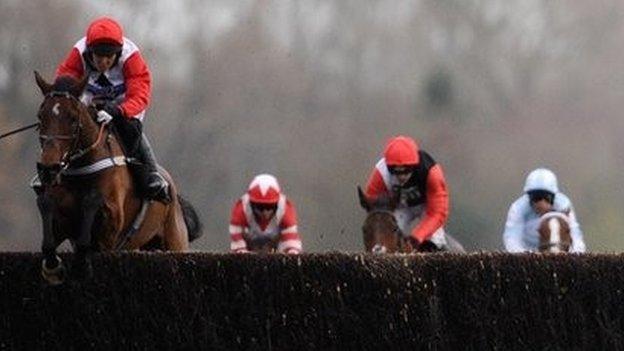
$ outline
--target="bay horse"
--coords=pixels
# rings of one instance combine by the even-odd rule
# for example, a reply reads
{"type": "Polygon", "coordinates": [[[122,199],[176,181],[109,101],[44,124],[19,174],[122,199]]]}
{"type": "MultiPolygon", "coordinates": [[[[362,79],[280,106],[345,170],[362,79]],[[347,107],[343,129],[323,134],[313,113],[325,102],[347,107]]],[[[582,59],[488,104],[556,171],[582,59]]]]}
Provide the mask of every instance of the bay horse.
{"type": "Polygon", "coordinates": [[[409,241],[404,236],[393,213],[398,203],[398,199],[392,198],[380,198],[374,201],[366,197],[361,188],[358,185],[358,195],[361,206],[367,211],[367,215],[362,226],[363,238],[365,250],[368,252],[380,254],[385,253],[411,253],[415,249],[409,241]]]}
{"type": "Polygon", "coordinates": [[[61,284],[65,278],[66,267],[55,251],[63,241],[69,240],[75,252],[71,272],[78,278],[87,278],[92,275],[91,258],[93,252],[122,250],[155,249],[178,251],[188,251],[189,242],[201,236],[201,223],[193,207],[180,196],[171,176],[162,169],[163,174],[169,183],[172,201],[168,204],[144,200],[134,183],[121,145],[112,128],[105,124],[99,125],[95,121],[97,111],[81,102],[80,97],[87,83],[87,75],[80,82],[68,77],[60,77],[51,85],[35,71],[36,82],[44,97],[38,112],[41,153],[36,169],[42,186],[35,189],[37,193],[37,203],[41,217],[43,230],[42,251],[43,255],[41,272],[44,279],[51,284],[61,284]]]}
{"type": "Polygon", "coordinates": [[[545,212],[541,217],[540,216],[538,229],[539,237],[539,251],[542,252],[559,253],[564,252],[568,252],[572,246],[572,240],[569,220],[567,213],[555,211],[545,212]]]}

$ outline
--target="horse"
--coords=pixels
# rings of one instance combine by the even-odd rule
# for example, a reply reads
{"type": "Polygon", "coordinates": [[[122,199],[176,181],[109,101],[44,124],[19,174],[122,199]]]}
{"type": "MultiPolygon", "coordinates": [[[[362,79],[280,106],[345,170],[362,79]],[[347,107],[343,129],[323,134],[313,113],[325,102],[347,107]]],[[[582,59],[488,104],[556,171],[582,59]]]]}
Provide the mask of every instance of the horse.
{"type": "Polygon", "coordinates": [[[280,238],[278,234],[272,238],[263,236],[252,238],[245,238],[247,245],[249,251],[257,253],[277,253],[280,238]]]}
{"type": "Polygon", "coordinates": [[[357,186],[360,204],[367,212],[367,216],[363,224],[362,228],[365,250],[373,253],[407,253],[418,252],[427,253],[445,251],[459,253],[465,253],[466,251],[462,245],[457,240],[447,233],[443,233],[445,242],[441,248],[429,239],[417,245],[407,237],[400,228],[399,224],[395,215],[395,210],[400,202],[397,196],[381,197],[375,200],[368,199],[359,186],[357,186]]]}
{"type": "Polygon", "coordinates": [[[59,77],[52,85],[46,81],[35,71],[36,82],[44,97],[37,114],[41,155],[36,167],[42,187],[35,188],[42,224],[43,238],[41,246],[43,255],[41,270],[42,277],[50,284],[54,285],[63,283],[68,270],[56,253],[57,248],[64,240],[69,240],[75,253],[70,272],[79,279],[92,276],[91,256],[94,252],[147,249],[185,251],[189,249],[189,242],[201,236],[201,223],[193,206],[179,195],[177,187],[169,173],[162,169],[162,173],[170,184],[171,202],[167,204],[143,199],[128,168],[129,159],[125,158],[122,147],[113,129],[106,124],[99,125],[95,121],[97,110],[81,102],[80,98],[87,84],[87,75],[79,81],[69,77],[59,77]]]}
{"type": "Polygon", "coordinates": [[[375,201],[369,200],[358,185],[358,196],[360,201],[360,205],[367,211],[367,215],[362,226],[363,238],[365,251],[378,254],[387,253],[412,253],[415,249],[411,242],[407,240],[400,228],[393,212],[399,201],[394,198],[380,198],[375,201]]]}
{"type": "Polygon", "coordinates": [[[539,220],[538,230],[539,236],[539,252],[546,252],[555,253],[568,252],[572,246],[572,240],[569,221],[567,213],[554,211],[550,211],[542,215],[539,220]]]}

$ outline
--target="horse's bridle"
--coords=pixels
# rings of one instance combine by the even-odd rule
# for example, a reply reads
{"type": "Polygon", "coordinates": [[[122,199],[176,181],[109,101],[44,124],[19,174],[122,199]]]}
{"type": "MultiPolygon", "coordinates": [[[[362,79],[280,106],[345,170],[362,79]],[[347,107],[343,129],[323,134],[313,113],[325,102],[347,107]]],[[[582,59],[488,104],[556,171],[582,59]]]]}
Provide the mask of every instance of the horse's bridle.
{"type": "MultiPolygon", "coordinates": [[[[68,168],[71,163],[81,158],[94,149],[101,142],[106,123],[101,124],[98,132],[98,136],[95,142],[84,148],[79,148],[79,137],[83,126],[79,117],[72,132],[70,135],[62,134],[55,134],[51,135],[43,134],[39,135],[40,140],[44,141],[53,140],[68,140],[73,141],[72,145],[69,150],[61,158],[58,165],[48,166],[38,165],[38,170],[43,170],[53,168],[59,168],[55,178],[56,182],[60,184],[60,176],[64,170],[68,168]]],[[[45,100],[52,97],[63,97],[72,100],[79,104],[83,103],[76,97],[68,92],[60,91],[52,91],[45,95],[45,100]]]]}

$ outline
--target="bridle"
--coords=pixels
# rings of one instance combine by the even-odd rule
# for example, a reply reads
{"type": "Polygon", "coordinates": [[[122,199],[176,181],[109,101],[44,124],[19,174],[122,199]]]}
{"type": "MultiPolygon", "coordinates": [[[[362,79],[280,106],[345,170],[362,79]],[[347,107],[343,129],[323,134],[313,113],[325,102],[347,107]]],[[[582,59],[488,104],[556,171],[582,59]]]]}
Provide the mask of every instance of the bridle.
{"type": "MultiPolygon", "coordinates": [[[[72,130],[71,134],[40,134],[39,139],[44,142],[52,140],[65,140],[72,141],[72,145],[68,151],[64,153],[57,165],[48,166],[38,165],[38,169],[42,170],[52,168],[58,168],[58,173],[56,174],[55,181],[60,184],[60,175],[69,167],[71,163],[83,157],[97,147],[103,139],[104,130],[107,124],[108,123],[102,123],[99,128],[98,135],[95,141],[91,144],[83,148],[79,148],[80,136],[83,126],[80,118],[77,118],[77,122],[72,130]]],[[[58,97],[66,98],[73,101],[78,104],[83,104],[80,100],[68,92],[62,91],[52,91],[45,95],[44,102],[49,98],[58,97]]]]}

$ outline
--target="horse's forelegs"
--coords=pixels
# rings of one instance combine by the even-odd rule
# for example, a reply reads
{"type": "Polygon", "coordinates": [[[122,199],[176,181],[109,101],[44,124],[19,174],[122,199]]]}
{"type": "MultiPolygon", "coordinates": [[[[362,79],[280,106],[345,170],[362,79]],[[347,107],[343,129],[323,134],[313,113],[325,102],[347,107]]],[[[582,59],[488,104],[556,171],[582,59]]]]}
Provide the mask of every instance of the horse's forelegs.
{"type": "Polygon", "coordinates": [[[97,213],[103,204],[103,198],[99,192],[95,191],[90,191],[81,198],[81,218],[78,235],[75,239],[75,243],[76,251],[74,261],[73,273],[79,278],[89,278],[92,274],[91,256],[94,250],[92,236],[93,224],[97,213]]]}
{"type": "Polygon", "coordinates": [[[37,197],[37,204],[40,214],[42,222],[42,229],[43,233],[42,248],[43,257],[41,270],[42,276],[49,284],[56,285],[63,283],[65,269],[61,259],[56,254],[56,248],[58,247],[59,243],[54,234],[53,227],[53,213],[55,206],[54,200],[44,193],[39,193],[37,197]]]}

